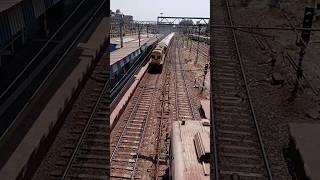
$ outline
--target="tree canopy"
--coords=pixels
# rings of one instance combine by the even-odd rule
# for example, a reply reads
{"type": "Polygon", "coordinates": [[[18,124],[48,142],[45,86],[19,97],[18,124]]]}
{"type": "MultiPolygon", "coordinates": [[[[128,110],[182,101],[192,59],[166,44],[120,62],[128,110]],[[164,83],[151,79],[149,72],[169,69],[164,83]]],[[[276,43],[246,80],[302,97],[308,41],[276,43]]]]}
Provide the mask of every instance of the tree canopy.
{"type": "Polygon", "coordinates": [[[191,20],[185,19],[187,20],[183,19],[185,20],[181,20],[179,24],[180,25],[190,26],[194,25],[193,21],[191,20]]]}

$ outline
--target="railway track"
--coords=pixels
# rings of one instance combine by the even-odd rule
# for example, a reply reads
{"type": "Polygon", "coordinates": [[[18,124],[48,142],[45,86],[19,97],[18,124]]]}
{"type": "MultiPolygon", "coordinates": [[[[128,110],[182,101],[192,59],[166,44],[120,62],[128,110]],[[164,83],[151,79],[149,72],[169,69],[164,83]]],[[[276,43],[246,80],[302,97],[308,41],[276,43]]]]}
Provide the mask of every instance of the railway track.
{"type": "Polygon", "coordinates": [[[206,58],[210,57],[209,56],[209,46],[206,44],[200,43],[199,46],[199,54],[206,58]]]}
{"type": "MultiPolygon", "coordinates": [[[[258,123],[255,114],[249,90],[247,84],[246,76],[237,41],[237,37],[234,29],[212,29],[214,39],[211,44],[213,51],[213,60],[211,65],[213,69],[211,73],[214,85],[211,93],[213,101],[212,109],[214,114],[213,119],[214,130],[212,134],[214,139],[213,144],[214,167],[215,180],[224,179],[266,179],[272,180],[272,176],[267,155],[266,154],[258,123]]],[[[222,8],[214,8],[212,23],[222,25],[229,25],[233,26],[233,22],[231,12],[229,6],[229,0],[213,1],[213,6],[222,6],[222,8]]]]}
{"type": "MultiPolygon", "coordinates": [[[[181,48],[179,47],[178,46],[178,42],[174,42],[176,43],[173,47],[175,50],[172,63],[173,67],[172,68],[175,73],[174,75],[175,83],[175,93],[174,95],[175,99],[175,103],[177,119],[180,121],[196,120],[195,117],[195,112],[193,108],[191,99],[190,98],[190,92],[186,83],[185,76],[185,71],[183,70],[183,66],[181,62],[180,55],[181,48]]],[[[179,40],[174,40],[177,41],[179,40]]]]}
{"type": "Polygon", "coordinates": [[[157,87],[160,75],[156,74],[157,75],[146,73],[144,79],[141,83],[141,87],[138,92],[138,96],[133,99],[134,104],[132,108],[129,110],[129,114],[119,136],[116,142],[112,147],[112,152],[110,157],[111,167],[111,179],[130,179],[141,178],[141,174],[138,170],[138,164],[139,156],[142,144],[145,134],[147,122],[150,116],[153,104],[156,99],[155,97],[158,90],[157,87]]]}
{"type": "MultiPolygon", "coordinates": [[[[209,46],[205,45],[204,45],[201,43],[199,43],[199,55],[203,57],[204,58],[209,58],[209,46]]],[[[197,45],[193,45],[191,46],[195,48],[192,49],[192,51],[196,56],[197,52],[197,45]]]]}
{"type": "MultiPolygon", "coordinates": [[[[5,135],[7,130],[13,125],[20,114],[27,108],[28,104],[35,99],[35,97],[45,85],[53,76],[55,71],[62,64],[66,64],[64,60],[70,53],[89,28],[94,24],[97,19],[102,18],[102,9],[106,2],[105,0],[101,0],[94,2],[87,0],[81,0],[76,7],[51,37],[46,42],[32,58],[25,67],[21,71],[3,91],[0,95],[0,118],[3,119],[1,128],[0,129],[0,134],[5,135]]],[[[69,62],[68,66],[73,66],[69,62]]]]}
{"type": "Polygon", "coordinates": [[[153,175],[155,180],[162,179],[164,179],[164,177],[169,165],[167,160],[169,155],[169,146],[170,142],[169,137],[171,126],[170,111],[170,93],[171,75],[172,73],[169,68],[171,62],[170,59],[172,52],[176,52],[171,49],[169,49],[166,58],[165,63],[162,74],[163,84],[162,82],[161,89],[162,87],[160,98],[160,110],[158,110],[157,119],[158,125],[157,132],[157,136],[155,164],[154,175],[153,175]]]}
{"type": "Polygon", "coordinates": [[[93,73],[92,79],[96,82],[95,85],[94,92],[90,94],[85,106],[82,106],[74,119],[73,127],[70,129],[67,142],[63,147],[63,151],[60,155],[59,161],[56,162],[58,169],[50,174],[53,179],[107,179],[109,174],[109,135],[109,109],[110,99],[108,75],[107,69],[108,65],[106,62],[100,62],[93,73]]]}

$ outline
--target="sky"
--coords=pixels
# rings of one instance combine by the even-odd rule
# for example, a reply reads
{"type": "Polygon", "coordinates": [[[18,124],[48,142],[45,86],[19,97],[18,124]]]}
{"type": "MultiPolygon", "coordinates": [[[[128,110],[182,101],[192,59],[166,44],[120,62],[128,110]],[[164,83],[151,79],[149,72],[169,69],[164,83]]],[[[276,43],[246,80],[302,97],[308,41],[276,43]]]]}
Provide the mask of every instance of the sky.
{"type": "Polygon", "coordinates": [[[210,18],[210,0],[110,0],[110,8],[114,13],[118,8],[123,13],[127,15],[133,15],[133,20],[146,21],[156,21],[158,16],[160,16],[160,12],[164,14],[161,16],[172,16],[205,17],[210,18]]]}

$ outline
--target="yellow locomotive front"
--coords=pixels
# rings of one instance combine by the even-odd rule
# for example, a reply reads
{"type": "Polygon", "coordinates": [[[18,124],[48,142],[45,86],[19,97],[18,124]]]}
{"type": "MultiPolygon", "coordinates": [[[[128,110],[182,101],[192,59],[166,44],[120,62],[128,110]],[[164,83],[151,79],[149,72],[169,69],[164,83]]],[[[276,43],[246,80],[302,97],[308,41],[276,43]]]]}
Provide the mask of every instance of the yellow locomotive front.
{"type": "Polygon", "coordinates": [[[151,60],[149,66],[150,73],[151,72],[161,72],[163,63],[163,58],[164,56],[162,48],[156,48],[151,54],[151,60]]]}
{"type": "Polygon", "coordinates": [[[170,44],[171,40],[174,35],[174,33],[172,33],[167,36],[161,41],[158,44],[154,50],[152,51],[151,56],[151,60],[149,63],[149,72],[156,73],[161,73],[163,66],[165,57],[170,44]]]}

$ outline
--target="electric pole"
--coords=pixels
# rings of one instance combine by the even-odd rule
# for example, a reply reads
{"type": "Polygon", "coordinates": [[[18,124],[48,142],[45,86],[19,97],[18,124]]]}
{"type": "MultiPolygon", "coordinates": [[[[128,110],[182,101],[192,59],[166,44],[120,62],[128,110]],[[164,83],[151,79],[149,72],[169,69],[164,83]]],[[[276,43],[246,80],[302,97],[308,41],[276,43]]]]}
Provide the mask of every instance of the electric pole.
{"type": "MultiPolygon", "coordinates": [[[[303,59],[305,54],[305,50],[310,39],[311,34],[311,30],[303,30],[301,33],[301,37],[298,42],[297,45],[300,46],[299,61],[297,70],[296,75],[296,82],[293,93],[294,92],[295,94],[298,90],[299,85],[299,81],[303,75],[302,64],[303,59]]],[[[305,10],[303,22],[303,28],[312,28],[312,24],[314,13],[314,7],[306,7],[305,10]]]]}
{"type": "Polygon", "coordinates": [[[120,38],[121,48],[123,48],[123,26],[124,24],[123,15],[121,15],[120,22],[120,38]]]}
{"type": "Polygon", "coordinates": [[[138,24],[138,34],[139,44],[139,48],[140,46],[140,24],[138,24]]]}
{"type": "Polygon", "coordinates": [[[194,64],[197,64],[198,60],[199,52],[199,48],[200,38],[201,24],[199,24],[198,29],[198,36],[197,49],[196,59],[194,64]]]}

